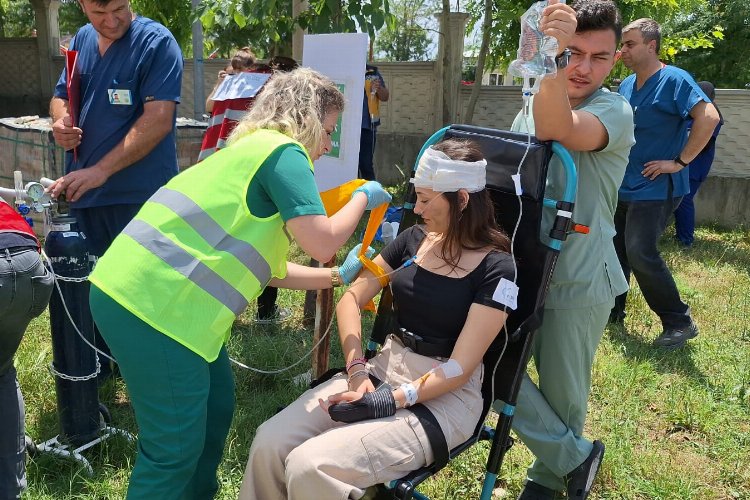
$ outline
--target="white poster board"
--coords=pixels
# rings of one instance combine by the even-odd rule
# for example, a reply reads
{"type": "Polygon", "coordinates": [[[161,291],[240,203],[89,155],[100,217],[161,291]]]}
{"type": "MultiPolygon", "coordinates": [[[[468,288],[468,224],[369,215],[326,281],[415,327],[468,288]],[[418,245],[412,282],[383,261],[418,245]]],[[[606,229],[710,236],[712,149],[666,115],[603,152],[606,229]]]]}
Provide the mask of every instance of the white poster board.
{"type": "Polygon", "coordinates": [[[357,177],[363,103],[365,66],[369,39],[367,34],[361,33],[343,34],[304,35],[303,66],[309,67],[325,75],[336,83],[345,95],[345,109],[339,119],[338,129],[333,138],[334,144],[331,153],[322,157],[315,162],[315,176],[319,191],[324,191],[340,185],[357,177]]]}

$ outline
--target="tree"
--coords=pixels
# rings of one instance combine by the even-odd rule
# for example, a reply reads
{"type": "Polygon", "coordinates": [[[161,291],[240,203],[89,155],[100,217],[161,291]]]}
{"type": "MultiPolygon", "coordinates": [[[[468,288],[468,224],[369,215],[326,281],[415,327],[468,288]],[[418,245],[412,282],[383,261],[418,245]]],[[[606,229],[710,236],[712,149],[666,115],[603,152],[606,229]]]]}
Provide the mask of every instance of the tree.
{"type": "Polygon", "coordinates": [[[713,41],[712,46],[703,50],[691,50],[675,54],[675,63],[691,73],[699,80],[711,80],[717,87],[732,88],[745,88],[750,80],[750,9],[747,4],[729,0],[712,0],[689,16],[678,20],[674,24],[674,31],[688,36],[695,32],[707,32],[719,26],[723,28],[722,36],[713,41]]]}
{"type": "Polygon", "coordinates": [[[35,24],[35,15],[32,6],[28,0],[0,0],[0,38],[9,37],[30,37],[35,24]]]}
{"type": "Polygon", "coordinates": [[[197,12],[206,31],[216,37],[213,43],[223,51],[238,45],[250,45],[260,52],[270,54],[279,53],[287,55],[291,50],[290,42],[293,31],[297,25],[314,33],[349,32],[364,31],[372,35],[391,18],[388,0],[370,0],[368,4],[361,0],[310,0],[308,9],[297,19],[293,19],[291,13],[291,0],[203,0],[197,12]],[[243,37],[242,43],[238,43],[237,37],[243,37]]]}
{"type": "MultiPolygon", "coordinates": [[[[489,31],[489,41],[486,51],[480,50],[478,61],[489,61],[493,67],[507,67],[515,57],[520,33],[520,17],[527,9],[530,3],[525,0],[495,0],[491,6],[492,23],[483,23],[483,29],[489,31]]],[[[681,19],[689,19],[704,6],[708,3],[721,3],[737,5],[740,9],[738,0],[648,0],[620,0],[619,5],[625,23],[640,18],[649,17],[657,20],[666,27],[681,19]]],[[[681,52],[692,50],[697,53],[712,48],[714,43],[723,37],[720,25],[708,28],[672,34],[669,29],[663,30],[665,34],[662,46],[662,57],[671,62],[681,52]]],[[[485,0],[471,0],[465,5],[471,17],[466,33],[471,33],[479,21],[484,19],[489,11],[485,0]]],[[[619,62],[611,73],[610,79],[623,77],[630,72],[619,62]]],[[[467,111],[467,116],[472,116],[474,103],[470,102],[467,111]]],[[[481,70],[477,67],[477,86],[481,81],[481,70]]]]}
{"type": "Polygon", "coordinates": [[[384,55],[386,60],[395,61],[416,61],[427,60],[431,42],[428,36],[428,25],[432,23],[431,17],[438,8],[433,0],[395,0],[390,4],[395,22],[380,31],[376,39],[376,50],[384,55]]]}

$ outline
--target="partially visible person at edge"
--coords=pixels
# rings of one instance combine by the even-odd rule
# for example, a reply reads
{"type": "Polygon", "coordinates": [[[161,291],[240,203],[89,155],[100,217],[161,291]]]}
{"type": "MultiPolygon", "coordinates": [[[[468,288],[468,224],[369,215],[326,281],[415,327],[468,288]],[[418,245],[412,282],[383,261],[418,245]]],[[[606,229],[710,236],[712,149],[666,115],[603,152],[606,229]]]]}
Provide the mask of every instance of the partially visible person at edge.
{"type": "MultiPolygon", "coordinates": [[[[199,162],[227,145],[226,141],[242,118],[252,106],[258,94],[263,91],[263,86],[259,89],[253,89],[246,86],[239,86],[236,93],[224,93],[223,99],[214,107],[214,100],[210,98],[212,114],[208,127],[204,135],[199,156],[199,162]]],[[[248,47],[244,47],[237,52],[231,61],[232,74],[238,74],[244,72],[260,73],[285,72],[291,71],[297,67],[296,61],[291,58],[280,56],[273,57],[267,65],[259,65],[248,47]]],[[[281,322],[291,317],[291,309],[278,307],[276,303],[278,295],[278,288],[271,286],[267,286],[257,299],[256,323],[267,324],[281,322]]],[[[220,80],[212,92],[212,97],[220,85],[220,80]]]]}
{"type": "MultiPolygon", "coordinates": [[[[622,58],[624,65],[634,72],[622,81],[619,91],[630,103],[634,111],[636,145],[631,149],[627,170],[620,190],[615,220],[616,231],[615,244],[621,266],[628,280],[632,271],[648,306],[659,316],[663,329],[653,345],[667,349],[679,349],[698,334],[698,327],[692,319],[690,308],[682,300],[672,275],[661,255],[657,244],[667,225],[671,215],[690,190],[687,166],[708,143],[720,119],[717,110],[690,75],[682,69],[662,63],[659,59],[661,28],[655,20],[644,18],[632,22],[623,29],[622,58]],[[688,128],[692,119],[692,130],[688,137],[688,128]]],[[[622,325],[625,317],[627,291],[618,296],[609,320],[622,325]]]]}
{"type": "Polygon", "coordinates": [[[218,72],[217,81],[215,85],[206,100],[205,107],[206,113],[212,114],[214,104],[213,97],[220,85],[226,77],[245,71],[251,70],[256,62],[256,58],[250,47],[243,47],[237,51],[230,61],[226,68],[218,72]]]}
{"type": "Polygon", "coordinates": [[[310,256],[325,263],[351,236],[364,211],[390,201],[388,193],[376,182],[368,182],[354,192],[348,204],[328,219],[315,184],[312,161],[331,150],[331,136],[345,101],[334,83],[314,71],[302,69],[275,77],[230,137],[229,146],[175,177],[152,196],[106,252],[91,275],[91,310],[118,363],[131,398],[139,430],[138,453],[127,492],[130,499],[212,498],[219,488],[216,475],[234,410],[234,383],[225,344],[234,320],[267,285],[299,289],[323,289],[349,282],[359,269],[356,246],[340,269],[310,268],[286,262],[292,238],[310,256]]]}
{"type": "Polygon", "coordinates": [[[389,100],[390,95],[383,79],[376,66],[366,64],[362,119],[359,156],[359,170],[360,178],[371,180],[376,179],[373,162],[376,142],[377,129],[380,124],[380,101],[385,102],[389,100]]]}
{"type": "Polygon", "coordinates": [[[710,100],[719,114],[720,120],[716,126],[711,137],[706,145],[696,157],[689,163],[688,170],[690,192],[685,195],[677,208],[674,212],[675,220],[676,237],[679,242],[686,247],[691,247],[694,241],[695,221],[695,213],[694,198],[700,187],[707,177],[714,159],[716,148],[716,139],[724,122],[721,112],[715,102],[715,89],[713,83],[706,81],[702,81],[697,84],[710,100]]]}
{"type": "MultiPolygon", "coordinates": [[[[619,56],[618,49],[622,26],[621,14],[612,0],[578,0],[569,5],[553,2],[544,9],[541,26],[544,33],[557,39],[559,47],[557,75],[543,79],[538,93],[531,98],[531,117],[518,113],[511,130],[534,133],[540,140],[557,140],[571,153],[579,174],[573,220],[592,229],[589,234],[571,234],[563,244],[546,298],[542,326],[535,332],[531,352],[538,375],[538,385],[525,375],[520,388],[512,428],[536,458],[527,472],[527,480],[519,500],[549,500],[557,498],[587,499],[604,456],[605,446],[599,439],[592,441],[583,436],[591,384],[593,361],[616,296],[628,289],[618,262],[612,239],[615,233],[613,222],[618,190],[624,174],[630,149],[634,142],[632,110],[623,97],[602,87],[619,56]]],[[[550,163],[550,175],[545,196],[559,200],[565,185],[564,170],[555,156],[550,163]]]]}
{"type": "Polygon", "coordinates": [[[24,402],[13,361],[27,327],[32,319],[40,315],[47,306],[53,288],[54,278],[42,261],[39,242],[30,226],[10,205],[0,198],[0,500],[19,499],[27,485],[25,465],[26,455],[24,402]]]}
{"type": "MultiPolygon", "coordinates": [[[[70,49],[78,51],[76,67],[80,78],[78,96],[68,96],[66,70],[62,72],[50,104],[53,135],[56,143],[65,149],[65,175],[48,188],[55,198],[64,193],[72,208],[71,213],[86,236],[89,255],[97,259],[105,252],[115,238],[151,195],[178,172],[175,129],[176,106],[179,102],[183,67],[182,53],[171,33],[163,25],[132,13],[129,0],[78,0],[90,23],[80,29],[71,41],[70,49]],[[78,109],[70,109],[70,103],[78,101],[78,109]],[[74,159],[73,148],[77,149],[77,160],[74,159]]],[[[111,363],[102,363],[100,381],[111,374],[111,363]]],[[[98,334],[95,342],[99,349],[110,354],[106,344],[98,334]]]]}
{"type": "Polygon", "coordinates": [[[337,306],[338,329],[347,370],[308,391],[257,429],[240,492],[240,500],[288,499],[292,500],[361,498],[369,487],[396,479],[436,460],[438,438],[450,449],[466,441],[473,434],[483,410],[481,388],[484,375],[482,359],[503,326],[506,316],[505,306],[494,298],[503,280],[513,280],[513,265],[507,236],[498,228],[486,183],[486,161],[474,142],[447,139],[427,149],[421,158],[413,180],[418,198],[413,211],[425,221],[404,231],[373,260],[391,277],[397,324],[424,340],[415,345],[398,327],[392,330],[378,355],[369,360],[363,358],[360,309],[384,287],[371,271],[366,269],[342,297],[337,306]],[[425,428],[437,429],[438,436],[433,439],[425,428]]]}

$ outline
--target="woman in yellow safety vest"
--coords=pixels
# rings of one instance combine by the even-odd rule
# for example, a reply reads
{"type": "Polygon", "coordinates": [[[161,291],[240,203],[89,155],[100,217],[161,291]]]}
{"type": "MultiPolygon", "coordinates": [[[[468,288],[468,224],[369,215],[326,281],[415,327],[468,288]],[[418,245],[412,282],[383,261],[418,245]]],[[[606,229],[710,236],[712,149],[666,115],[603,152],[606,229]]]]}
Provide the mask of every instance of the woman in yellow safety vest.
{"type": "Polygon", "coordinates": [[[212,498],[218,488],[216,473],[234,410],[234,383],[225,346],[233,321],[268,285],[299,289],[323,289],[352,281],[360,267],[354,249],[341,268],[310,268],[286,262],[291,238],[312,258],[326,263],[352,234],[363,212],[391,200],[378,182],[368,182],[356,190],[348,204],[331,217],[327,217],[314,180],[312,161],[332,150],[331,137],[344,104],[343,95],[331,81],[310,69],[301,69],[274,77],[230,138],[228,146],[175,177],[152,196],[98,262],[91,276],[91,308],[95,321],[115,357],[128,389],[139,428],[138,454],[128,489],[128,499],[212,498]]]}

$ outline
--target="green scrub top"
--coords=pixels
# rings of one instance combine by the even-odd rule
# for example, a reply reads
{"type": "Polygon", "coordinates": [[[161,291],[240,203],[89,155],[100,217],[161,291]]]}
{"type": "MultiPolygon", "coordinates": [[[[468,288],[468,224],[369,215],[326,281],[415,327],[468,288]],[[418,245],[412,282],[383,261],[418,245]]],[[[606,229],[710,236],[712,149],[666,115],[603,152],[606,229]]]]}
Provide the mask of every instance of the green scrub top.
{"type": "MultiPolygon", "coordinates": [[[[586,152],[570,151],[578,171],[578,186],[573,215],[573,220],[590,228],[590,234],[570,234],[564,243],[553,276],[545,307],[555,309],[572,309],[602,304],[627,291],[628,287],[614,248],[613,238],[616,233],[613,220],[618,198],[618,191],[625,173],[630,149],[635,142],[632,108],[622,96],[604,89],[599,89],[575,109],[595,115],[605,127],[609,136],[609,142],[603,150],[586,152]]],[[[550,163],[545,194],[547,198],[560,199],[565,185],[564,169],[559,159],[554,155],[550,163]]],[[[511,129],[518,132],[534,131],[533,96],[529,114],[525,121],[521,112],[515,119],[511,129]]],[[[548,235],[556,214],[552,209],[545,211],[542,227],[542,241],[549,241],[548,235]]]]}

